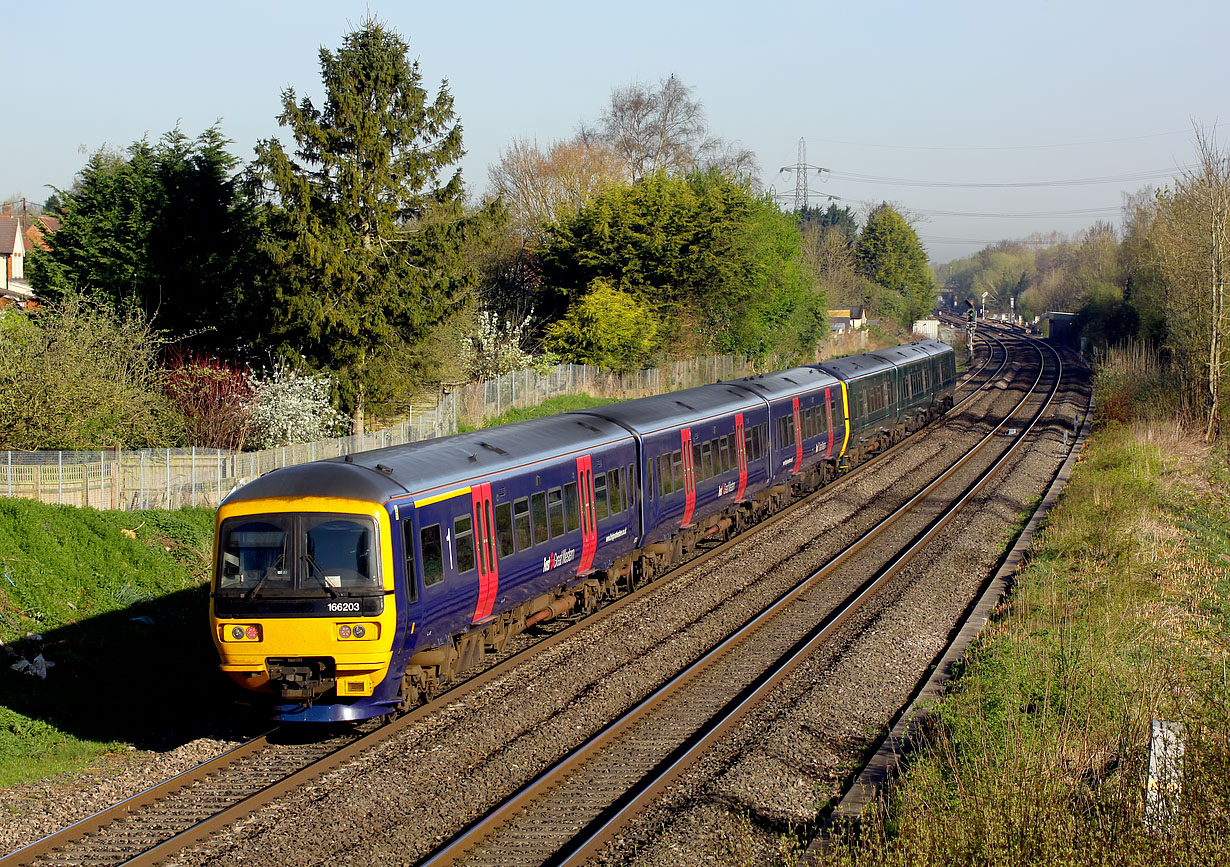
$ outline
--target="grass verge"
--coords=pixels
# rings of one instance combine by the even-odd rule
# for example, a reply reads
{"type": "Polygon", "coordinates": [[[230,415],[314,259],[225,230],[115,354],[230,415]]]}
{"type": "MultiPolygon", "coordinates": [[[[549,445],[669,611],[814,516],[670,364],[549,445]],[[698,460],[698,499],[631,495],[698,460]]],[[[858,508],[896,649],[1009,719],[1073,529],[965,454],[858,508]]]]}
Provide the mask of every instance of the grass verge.
{"type": "Polygon", "coordinates": [[[48,505],[21,499],[0,499],[0,702],[0,787],[81,769],[98,756],[133,745],[162,748],[191,737],[212,712],[209,705],[221,696],[208,633],[206,580],[212,542],[213,514],[210,510],[115,512],[48,505]],[[43,678],[34,673],[42,663],[50,663],[43,678]]]}
{"type": "Polygon", "coordinates": [[[1230,502],[1226,459],[1177,433],[1175,425],[1143,421],[1103,424],[1090,443],[1009,599],[970,652],[902,777],[864,817],[860,829],[842,838],[820,861],[825,864],[1230,864],[1230,606],[1230,502]],[[1182,785],[1164,795],[1163,821],[1146,819],[1149,737],[1153,718],[1181,724],[1185,739],[1182,785]]]}

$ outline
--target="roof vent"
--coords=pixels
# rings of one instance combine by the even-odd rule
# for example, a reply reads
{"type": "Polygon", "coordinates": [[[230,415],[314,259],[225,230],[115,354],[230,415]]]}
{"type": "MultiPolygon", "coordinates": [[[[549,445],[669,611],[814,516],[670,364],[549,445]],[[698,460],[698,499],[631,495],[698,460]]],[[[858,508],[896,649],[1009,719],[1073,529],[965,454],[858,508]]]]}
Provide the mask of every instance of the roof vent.
{"type": "Polygon", "coordinates": [[[509,453],[505,450],[499,447],[484,441],[480,441],[479,445],[501,456],[507,456],[509,453]]]}
{"type": "Polygon", "coordinates": [[[600,429],[585,421],[577,419],[577,423],[583,427],[595,433],[600,434],[603,432],[600,429]]]}
{"type": "Polygon", "coordinates": [[[692,412],[697,410],[693,407],[680,400],[677,400],[674,402],[692,412]]]}
{"type": "Polygon", "coordinates": [[[384,473],[388,475],[392,475],[393,469],[381,463],[377,463],[376,468],[379,471],[384,473]]]}
{"type": "Polygon", "coordinates": [[[348,453],[344,456],[343,460],[348,463],[353,463],[353,458],[352,454],[348,453]]]}

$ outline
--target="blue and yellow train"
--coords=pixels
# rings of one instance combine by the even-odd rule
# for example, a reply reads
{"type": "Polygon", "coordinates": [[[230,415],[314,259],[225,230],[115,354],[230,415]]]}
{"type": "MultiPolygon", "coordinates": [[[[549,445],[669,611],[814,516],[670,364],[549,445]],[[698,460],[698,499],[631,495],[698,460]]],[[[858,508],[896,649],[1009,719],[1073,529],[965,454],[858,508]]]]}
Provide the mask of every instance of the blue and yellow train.
{"type": "Polygon", "coordinates": [[[954,351],[944,343],[927,342],[570,413],[275,470],[233,492],[218,509],[210,624],[223,671],[243,687],[269,695],[276,719],[312,721],[356,720],[408,709],[532,625],[569,612],[587,612],[673,567],[706,539],[726,538],[928,423],[951,406],[956,373],[954,351]]]}

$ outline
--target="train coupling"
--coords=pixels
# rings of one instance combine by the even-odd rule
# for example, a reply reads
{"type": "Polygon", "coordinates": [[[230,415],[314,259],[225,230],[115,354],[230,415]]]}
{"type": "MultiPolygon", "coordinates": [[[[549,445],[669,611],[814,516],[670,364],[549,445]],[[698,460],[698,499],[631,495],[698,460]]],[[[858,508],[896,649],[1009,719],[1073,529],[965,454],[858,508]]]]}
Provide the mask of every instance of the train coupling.
{"type": "Polygon", "coordinates": [[[334,659],[327,657],[298,657],[294,658],[268,658],[266,664],[270,679],[270,685],[279,697],[288,702],[301,702],[310,706],[313,701],[336,688],[336,671],[334,659]]]}

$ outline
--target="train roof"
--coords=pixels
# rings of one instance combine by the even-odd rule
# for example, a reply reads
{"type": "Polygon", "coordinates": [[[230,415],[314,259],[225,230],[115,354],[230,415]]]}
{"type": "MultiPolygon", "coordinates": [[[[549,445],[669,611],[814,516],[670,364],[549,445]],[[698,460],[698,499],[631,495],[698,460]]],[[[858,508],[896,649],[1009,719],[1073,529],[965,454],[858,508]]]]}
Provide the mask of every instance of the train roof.
{"type": "Polygon", "coordinates": [[[381,502],[466,483],[489,474],[561,456],[573,451],[586,451],[632,438],[625,428],[599,417],[584,417],[576,413],[569,413],[358,453],[274,470],[238,489],[225,499],[227,503],[271,497],[331,496],[381,502]]]}
{"type": "Polygon", "coordinates": [[[931,353],[915,343],[902,345],[875,351],[874,356],[885,358],[897,365],[925,360],[930,357],[931,353]]]}
{"type": "Polygon", "coordinates": [[[769,400],[781,399],[819,388],[839,385],[839,381],[831,373],[814,366],[806,366],[729,381],[733,384],[741,386],[769,400]]]}
{"type": "Polygon", "coordinates": [[[954,351],[951,345],[937,340],[924,340],[911,344],[919,347],[933,356],[951,353],[954,351]]]}
{"type": "Polygon", "coordinates": [[[895,369],[895,364],[887,358],[874,353],[868,353],[829,360],[816,365],[820,369],[848,382],[873,374],[895,369]]]}
{"type": "Polygon", "coordinates": [[[701,386],[578,411],[569,414],[599,417],[621,425],[625,428],[641,435],[688,424],[716,415],[763,407],[762,400],[734,381],[701,386]]]}

